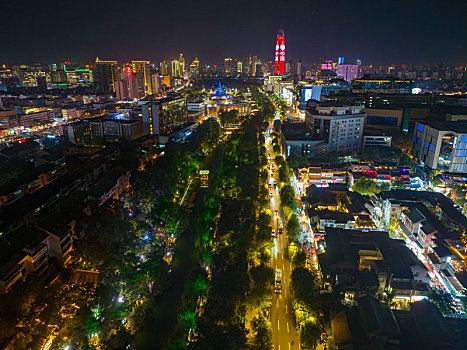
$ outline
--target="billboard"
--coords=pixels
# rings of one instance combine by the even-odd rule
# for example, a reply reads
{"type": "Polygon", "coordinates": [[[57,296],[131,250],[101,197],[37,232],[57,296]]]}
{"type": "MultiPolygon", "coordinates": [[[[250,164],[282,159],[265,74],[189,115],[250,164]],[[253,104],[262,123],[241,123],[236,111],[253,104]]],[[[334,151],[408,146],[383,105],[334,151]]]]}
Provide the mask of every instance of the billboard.
{"type": "Polygon", "coordinates": [[[201,182],[201,186],[202,188],[206,188],[208,187],[209,177],[209,170],[200,170],[199,173],[201,182]]]}
{"type": "Polygon", "coordinates": [[[302,102],[306,102],[312,98],[312,88],[310,87],[302,87],[302,89],[301,98],[302,102]]]}

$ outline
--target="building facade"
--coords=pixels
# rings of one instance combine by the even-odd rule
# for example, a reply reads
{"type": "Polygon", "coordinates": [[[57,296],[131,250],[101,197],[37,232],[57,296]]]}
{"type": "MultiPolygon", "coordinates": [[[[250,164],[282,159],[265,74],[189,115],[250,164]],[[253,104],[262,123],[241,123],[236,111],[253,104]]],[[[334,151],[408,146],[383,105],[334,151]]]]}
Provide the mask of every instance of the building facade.
{"type": "Polygon", "coordinates": [[[432,169],[437,169],[452,172],[458,172],[463,173],[467,172],[467,122],[458,121],[460,122],[436,122],[429,124],[416,123],[414,133],[412,150],[412,154],[416,160],[424,164],[432,169]]]}
{"type": "Polygon", "coordinates": [[[361,150],[364,122],[366,115],[362,112],[363,106],[318,106],[315,108],[306,110],[306,115],[305,117],[307,126],[312,130],[312,138],[315,140],[323,140],[328,144],[327,151],[332,152],[344,153],[348,154],[358,152],[361,150]]]}

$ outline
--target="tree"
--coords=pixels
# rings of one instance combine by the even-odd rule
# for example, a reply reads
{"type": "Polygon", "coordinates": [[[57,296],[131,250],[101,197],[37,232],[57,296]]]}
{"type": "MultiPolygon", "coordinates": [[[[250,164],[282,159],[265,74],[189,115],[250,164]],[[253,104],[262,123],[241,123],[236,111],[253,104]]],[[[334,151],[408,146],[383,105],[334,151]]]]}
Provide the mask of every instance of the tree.
{"type": "Polygon", "coordinates": [[[220,117],[221,121],[223,125],[230,124],[235,124],[239,122],[238,110],[233,110],[229,111],[225,111],[221,112],[220,117]]]}
{"type": "Polygon", "coordinates": [[[281,189],[280,194],[282,204],[287,206],[290,208],[294,208],[295,206],[295,196],[293,188],[288,184],[287,184],[281,189]]]}
{"type": "Polygon", "coordinates": [[[269,287],[274,277],[274,273],[272,268],[263,264],[258,266],[254,266],[250,268],[250,274],[253,285],[249,293],[249,297],[252,298],[255,303],[266,297],[271,293],[269,287]]]}
{"type": "Polygon", "coordinates": [[[273,146],[273,151],[276,156],[279,156],[281,154],[281,150],[280,146],[276,144],[276,145],[273,146]]]}
{"type": "Polygon", "coordinates": [[[297,268],[304,267],[306,263],[306,259],[307,257],[305,251],[304,251],[301,249],[297,251],[297,252],[293,257],[291,263],[292,261],[292,264],[293,268],[297,268]]]}
{"type": "Polygon", "coordinates": [[[317,309],[318,304],[317,295],[318,294],[314,275],[310,270],[303,267],[293,269],[291,277],[292,281],[292,285],[296,298],[303,301],[311,309],[317,309]]]}
{"type": "Polygon", "coordinates": [[[300,332],[300,337],[301,343],[305,345],[306,348],[312,349],[316,348],[317,344],[321,337],[321,329],[319,325],[310,320],[306,320],[304,324],[301,325],[300,332]]]}
{"type": "Polygon", "coordinates": [[[406,187],[406,183],[402,180],[397,180],[393,182],[392,187],[395,189],[404,189],[406,187]]]}
{"type": "Polygon", "coordinates": [[[443,290],[438,290],[434,289],[429,293],[428,297],[429,301],[436,305],[440,311],[444,316],[453,316],[456,312],[456,306],[454,301],[451,295],[443,290]]]}
{"type": "Polygon", "coordinates": [[[360,178],[359,178],[357,182],[355,182],[352,188],[352,190],[361,194],[366,195],[372,195],[372,194],[380,192],[380,190],[376,184],[373,179],[372,179],[368,177],[364,176],[360,178]]]}
{"type": "Polygon", "coordinates": [[[253,342],[250,346],[250,349],[257,350],[268,350],[272,348],[272,337],[271,326],[269,322],[263,317],[257,314],[251,321],[251,327],[253,331],[253,342]]]}
{"type": "Polygon", "coordinates": [[[293,213],[287,223],[286,227],[287,233],[291,239],[294,239],[298,237],[301,232],[301,228],[297,215],[293,213]]]}
{"type": "Polygon", "coordinates": [[[288,167],[287,165],[283,165],[279,167],[279,171],[278,172],[279,176],[279,180],[282,182],[287,183],[289,182],[289,172],[288,167]]]}

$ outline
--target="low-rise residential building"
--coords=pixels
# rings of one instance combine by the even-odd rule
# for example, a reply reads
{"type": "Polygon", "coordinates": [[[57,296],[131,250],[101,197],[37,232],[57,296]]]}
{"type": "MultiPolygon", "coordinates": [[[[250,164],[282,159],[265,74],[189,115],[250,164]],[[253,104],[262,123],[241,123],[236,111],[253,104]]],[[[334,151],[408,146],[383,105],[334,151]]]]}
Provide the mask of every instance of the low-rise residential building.
{"type": "Polygon", "coordinates": [[[14,128],[18,126],[18,117],[17,112],[13,109],[1,109],[0,107],[0,130],[6,130],[14,128]]]}
{"type": "Polygon", "coordinates": [[[323,166],[313,166],[307,167],[298,167],[298,175],[299,181],[302,181],[305,187],[312,185],[324,187],[334,183],[346,183],[347,173],[346,169],[338,166],[331,166],[327,167],[323,166]]]}
{"type": "Polygon", "coordinates": [[[93,198],[97,202],[97,206],[100,206],[107,202],[109,199],[113,199],[118,200],[123,192],[130,187],[130,181],[131,171],[119,167],[112,169],[106,174],[103,177],[98,183],[89,190],[88,194],[88,198],[93,198]]]}
{"type": "Polygon", "coordinates": [[[392,136],[388,135],[384,132],[380,130],[375,129],[371,129],[365,128],[364,130],[363,137],[362,152],[372,149],[382,147],[390,147],[392,142],[392,136]]]}
{"type": "Polygon", "coordinates": [[[284,123],[280,125],[282,147],[285,151],[285,157],[298,156],[303,156],[310,157],[316,154],[322,153],[326,151],[326,143],[322,140],[315,140],[312,136],[312,130],[308,128],[305,123],[284,123]]]}
{"type": "Polygon", "coordinates": [[[53,121],[55,117],[55,115],[54,111],[48,110],[39,112],[21,115],[18,117],[19,121],[18,125],[24,127],[28,128],[49,123],[53,121]]]}
{"type": "Polygon", "coordinates": [[[396,298],[410,298],[425,295],[428,291],[428,284],[430,280],[427,269],[401,240],[394,240],[390,238],[387,232],[374,231],[368,232],[328,227],[326,231],[325,240],[325,252],[318,255],[319,265],[325,282],[330,284],[341,283],[349,293],[354,292],[356,296],[363,291],[372,294],[381,294],[387,292],[393,292],[396,298]]]}

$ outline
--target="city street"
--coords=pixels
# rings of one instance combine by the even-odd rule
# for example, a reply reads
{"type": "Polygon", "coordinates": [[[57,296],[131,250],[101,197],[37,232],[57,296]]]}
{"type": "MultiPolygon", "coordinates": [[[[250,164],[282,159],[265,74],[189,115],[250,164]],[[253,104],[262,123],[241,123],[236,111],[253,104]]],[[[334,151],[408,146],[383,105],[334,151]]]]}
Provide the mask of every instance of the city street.
{"type": "MultiPolygon", "coordinates": [[[[274,293],[272,301],[271,317],[273,349],[278,350],[300,349],[299,335],[296,329],[296,325],[292,313],[291,277],[292,268],[291,264],[287,257],[288,253],[288,239],[284,228],[283,234],[279,234],[279,228],[277,224],[277,219],[279,215],[285,226],[285,217],[280,202],[279,189],[274,188],[272,197],[270,197],[270,208],[272,213],[272,225],[273,229],[276,233],[274,240],[274,246],[271,250],[271,266],[275,269],[282,269],[282,293],[274,293]]],[[[271,166],[275,163],[271,143],[271,139],[267,137],[266,142],[267,153],[270,158],[268,162],[271,166]]],[[[277,169],[274,165],[273,178],[278,182],[277,169]]]]}

